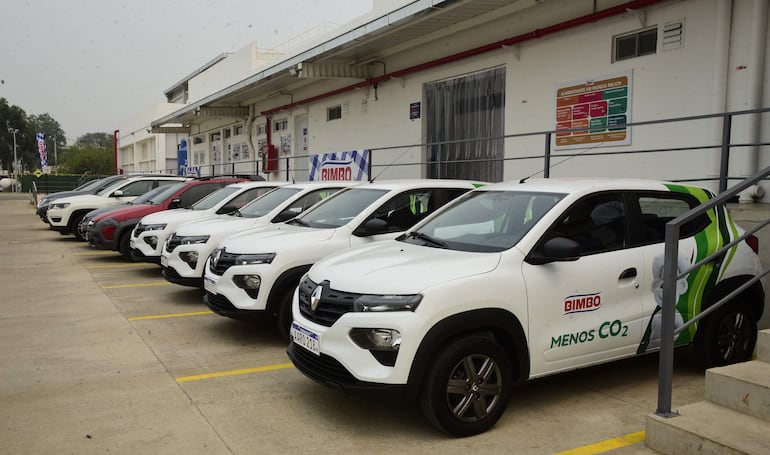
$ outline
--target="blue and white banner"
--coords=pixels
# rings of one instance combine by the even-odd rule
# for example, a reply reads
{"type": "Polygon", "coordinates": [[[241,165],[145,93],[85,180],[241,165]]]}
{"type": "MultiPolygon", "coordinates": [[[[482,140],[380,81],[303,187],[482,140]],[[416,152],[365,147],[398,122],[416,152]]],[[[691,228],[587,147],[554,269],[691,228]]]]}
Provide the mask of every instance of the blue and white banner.
{"type": "Polygon", "coordinates": [[[47,159],[45,139],[45,133],[36,133],[36,139],[41,163],[41,167],[47,166],[47,159]]]}
{"type": "Polygon", "coordinates": [[[370,149],[311,155],[309,159],[310,165],[309,181],[359,181],[368,180],[369,176],[368,174],[370,157],[370,149]]]}

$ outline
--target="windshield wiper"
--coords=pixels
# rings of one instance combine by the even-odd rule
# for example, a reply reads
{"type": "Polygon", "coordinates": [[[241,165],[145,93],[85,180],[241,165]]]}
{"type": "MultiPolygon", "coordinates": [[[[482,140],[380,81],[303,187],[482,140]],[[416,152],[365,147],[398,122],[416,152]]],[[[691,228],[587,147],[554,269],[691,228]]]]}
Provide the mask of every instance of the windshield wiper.
{"type": "Polygon", "coordinates": [[[448,249],[449,247],[447,243],[422,232],[416,231],[408,233],[410,237],[419,239],[424,241],[435,246],[443,248],[448,249]]]}

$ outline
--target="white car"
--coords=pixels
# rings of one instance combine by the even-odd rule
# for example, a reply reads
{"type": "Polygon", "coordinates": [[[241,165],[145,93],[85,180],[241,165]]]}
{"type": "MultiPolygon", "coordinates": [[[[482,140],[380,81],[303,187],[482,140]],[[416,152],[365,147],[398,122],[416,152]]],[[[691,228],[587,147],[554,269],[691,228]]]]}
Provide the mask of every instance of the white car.
{"type": "Polygon", "coordinates": [[[453,199],[474,188],[475,183],[458,180],[399,180],[360,184],[342,190],[288,222],[266,230],[234,235],[224,240],[208,259],[204,277],[205,299],[210,309],[218,314],[234,318],[250,318],[265,313],[276,320],[280,332],[287,337],[291,320],[291,298],[301,276],[318,260],[332,253],[381,240],[394,238],[426,216],[453,199]]]}
{"type": "Polygon", "coordinates": [[[163,244],[180,225],[192,221],[215,217],[219,214],[226,214],[239,209],[249,202],[286,183],[286,182],[255,181],[230,184],[208,195],[188,208],[181,208],[163,211],[144,216],[132,231],[130,239],[131,257],[134,261],[143,262],[160,263],[163,244]]]}
{"type": "Polygon", "coordinates": [[[83,217],[90,211],[114,206],[132,201],[141,195],[157,187],[172,184],[190,179],[184,177],[162,176],[139,176],[118,180],[96,194],[84,194],[57,199],[51,202],[46,213],[46,218],[50,229],[65,235],[70,233],[82,240],[78,227],[83,217]]]}
{"type": "Polygon", "coordinates": [[[217,216],[203,220],[186,223],[178,227],[166,242],[161,254],[161,263],[166,280],[173,283],[187,286],[202,287],[205,262],[208,257],[221,241],[234,234],[285,221],[294,217],[342,188],[350,185],[344,182],[330,182],[326,181],[290,184],[274,190],[243,207],[233,214],[217,216]]]}
{"type": "MultiPolygon", "coordinates": [[[[296,367],[311,379],[338,388],[402,389],[419,401],[428,420],[443,431],[460,437],[480,433],[493,426],[504,411],[514,383],[658,350],[660,339],[660,315],[665,223],[710,199],[708,190],[677,184],[638,180],[538,179],[525,182],[488,185],[464,196],[397,239],[336,254],[316,263],[301,281],[293,300],[292,341],[287,352],[296,367]]],[[[674,342],[678,345],[691,343],[705,367],[749,360],[755,347],[758,321],[764,310],[764,291],[760,280],[698,323],[682,331],[674,342]]],[[[677,281],[676,327],[761,273],[757,238],[752,235],[734,245],[725,255],[686,274],[677,281]]],[[[724,208],[718,207],[682,226],[677,269],[682,273],[743,233],[724,208]]]]}

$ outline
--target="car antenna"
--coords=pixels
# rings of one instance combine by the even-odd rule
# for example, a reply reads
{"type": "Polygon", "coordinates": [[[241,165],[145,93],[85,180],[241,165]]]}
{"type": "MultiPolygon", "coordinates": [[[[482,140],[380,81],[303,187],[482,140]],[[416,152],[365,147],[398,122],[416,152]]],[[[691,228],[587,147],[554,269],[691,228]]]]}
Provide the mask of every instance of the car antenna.
{"type": "MultiPolygon", "coordinates": [[[[565,159],[554,164],[549,167],[549,170],[554,168],[559,165],[571,159],[579,156],[591,150],[604,144],[604,142],[600,142],[590,147],[586,148],[578,153],[565,157],[565,159]]],[[[518,182],[521,184],[525,183],[528,179],[543,172],[543,170],[538,170],[538,171],[523,178],[518,182]]]]}

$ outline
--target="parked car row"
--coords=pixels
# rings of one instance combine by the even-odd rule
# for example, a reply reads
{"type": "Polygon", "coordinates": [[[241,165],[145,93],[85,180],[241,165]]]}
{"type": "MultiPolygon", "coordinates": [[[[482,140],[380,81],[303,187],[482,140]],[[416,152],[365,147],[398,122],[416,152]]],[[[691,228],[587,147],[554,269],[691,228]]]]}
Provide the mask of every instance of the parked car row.
{"type": "MultiPolygon", "coordinates": [[[[430,423],[452,436],[468,436],[489,430],[504,412],[514,385],[536,378],[659,350],[661,335],[662,278],[665,224],[714,196],[706,189],[663,182],[620,179],[534,179],[526,181],[492,184],[455,180],[404,180],[356,183],[325,182],[285,184],[234,183],[189,208],[124,217],[135,222],[128,245],[131,258],[160,264],[163,278],[178,285],[202,287],[206,304],[214,313],[235,319],[270,318],[289,342],[287,353],[298,370],[316,382],[343,389],[394,389],[417,401],[430,423]],[[235,198],[249,188],[266,190],[241,207],[235,198]]],[[[765,309],[762,281],[742,286],[761,272],[756,236],[745,236],[725,208],[714,208],[682,226],[679,250],[675,326],[679,328],[724,297],[732,298],[698,323],[682,329],[675,338],[675,345],[692,344],[703,367],[750,360],[757,337],[757,322],[765,309]],[[699,267],[692,267],[725,245],[728,252],[699,267]]],[[[125,226],[118,222],[101,222],[108,212],[91,218],[85,232],[94,245],[125,226]]],[[[144,197],[155,202],[172,189],[144,197]]],[[[132,214],[135,206],[119,209],[132,214]]]]}

